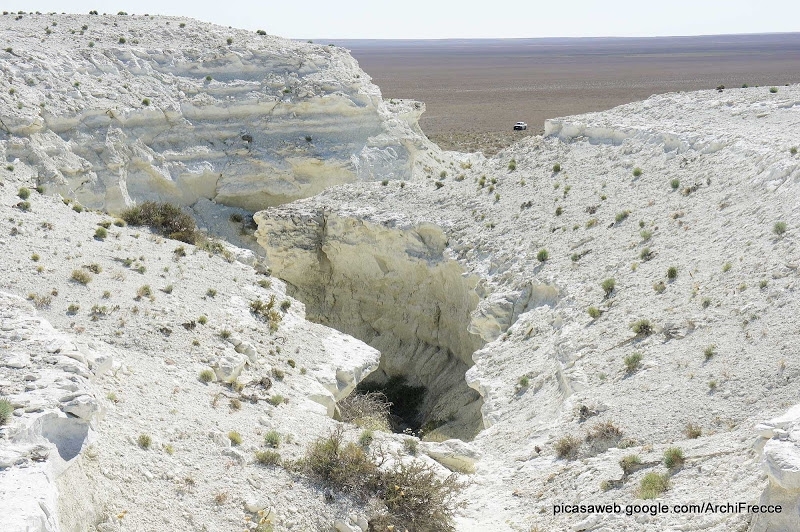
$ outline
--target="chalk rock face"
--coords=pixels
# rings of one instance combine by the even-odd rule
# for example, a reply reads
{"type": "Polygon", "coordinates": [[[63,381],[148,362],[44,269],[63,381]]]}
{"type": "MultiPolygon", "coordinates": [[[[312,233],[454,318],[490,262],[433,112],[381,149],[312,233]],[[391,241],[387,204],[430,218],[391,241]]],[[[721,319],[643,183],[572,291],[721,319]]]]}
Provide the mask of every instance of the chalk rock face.
{"type": "Polygon", "coordinates": [[[117,211],[134,202],[157,200],[190,205],[204,198],[228,205],[254,210],[314,195],[329,186],[360,180],[411,179],[415,163],[426,159],[428,151],[438,149],[423,136],[416,121],[424,110],[423,103],[407,101],[384,102],[378,89],[345,49],[299,42],[182,19],[121,16],[110,30],[89,15],[64,15],[43,40],[31,38],[33,19],[26,17],[2,32],[11,52],[0,52],[0,91],[3,95],[0,116],[8,140],[0,142],[0,155],[6,160],[18,159],[35,167],[38,181],[52,191],[74,197],[88,207],[117,211]],[[66,28],[88,25],[97,43],[70,34],[66,28]]]}
{"type": "MultiPolygon", "coordinates": [[[[400,220],[375,220],[349,213],[334,213],[299,203],[256,213],[255,219],[259,226],[256,235],[277,275],[287,281],[306,304],[308,316],[363,340],[383,353],[379,368],[369,379],[378,385],[392,378],[402,377],[412,385],[425,387],[428,392],[421,408],[424,419],[433,423],[444,436],[471,439],[481,427],[479,394],[465,384],[464,374],[472,364],[471,354],[484,342],[467,328],[479,298],[475,291],[476,278],[465,275],[459,264],[444,255],[446,236],[435,224],[405,224],[400,220]]],[[[339,399],[349,393],[351,378],[337,375],[339,399]]]]}
{"type": "Polygon", "coordinates": [[[55,532],[59,530],[59,479],[67,476],[93,435],[92,426],[104,412],[93,391],[92,381],[106,372],[111,364],[111,354],[96,351],[99,345],[77,347],[68,337],[58,332],[46,321],[36,316],[32,307],[20,298],[0,292],[0,344],[7,347],[0,349],[0,381],[9,401],[15,409],[15,414],[0,430],[0,496],[13,511],[0,512],[0,530],[24,530],[32,532],[55,532]],[[7,352],[8,346],[14,346],[14,351],[7,352]]]}
{"type": "Polygon", "coordinates": [[[796,405],[783,415],[756,426],[760,438],[756,443],[756,448],[761,448],[762,463],[770,482],[762,494],[759,504],[766,505],[781,505],[782,509],[780,513],[769,513],[757,514],[753,520],[752,532],[764,532],[768,531],[785,532],[800,530],[800,405],[796,405]]]}

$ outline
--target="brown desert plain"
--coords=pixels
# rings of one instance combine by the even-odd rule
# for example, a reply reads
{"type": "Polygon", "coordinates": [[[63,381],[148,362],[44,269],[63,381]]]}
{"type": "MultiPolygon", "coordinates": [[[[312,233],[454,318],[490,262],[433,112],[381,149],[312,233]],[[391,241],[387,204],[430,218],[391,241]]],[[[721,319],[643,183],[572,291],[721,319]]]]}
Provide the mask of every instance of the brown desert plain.
{"type": "Polygon", "coordinates": [[[445,149],[468,151],[482,150],[486,155],[493,154],[522,136],[542,133],[545,119],[603,110],[665,92],[707,89],[723,85],[728,90],[747,86],[780,85],[800,82],[800,33],[684,37],[496,39],[464,40],[334,40],[335,44],[348,48],[382,91],[385,98],[411,98],[425,102],[428,107],[419,124],[427,135],[445,149]],[[529,127],[527,132],[512,132],[515,121],[526,121],[529,127]]]}

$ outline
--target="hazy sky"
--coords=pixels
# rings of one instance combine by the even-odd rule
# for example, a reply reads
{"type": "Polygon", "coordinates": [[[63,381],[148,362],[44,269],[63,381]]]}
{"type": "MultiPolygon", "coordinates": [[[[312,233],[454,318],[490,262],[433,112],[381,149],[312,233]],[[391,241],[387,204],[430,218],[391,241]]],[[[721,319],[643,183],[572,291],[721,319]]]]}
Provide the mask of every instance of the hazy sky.
{"type": "Polygon", "coordinates": [[[568,0],[462,0],[458,1],[418,0],[402,0],[391,2],[384,0],[283,0],[276,2],[265,0],[202,0],[180,1],[155,0],[117,1],[85,0],[3,0],[3,10],[86,13],[90,10],[112,13],[122,10],[128,13],[182,15],[220,24],[249,29],[263,29],[269,33],[291,38],[464,38],[689,35],[733,33],[787,32],[800,30],[800,10],[797,0],[568,0]]]}

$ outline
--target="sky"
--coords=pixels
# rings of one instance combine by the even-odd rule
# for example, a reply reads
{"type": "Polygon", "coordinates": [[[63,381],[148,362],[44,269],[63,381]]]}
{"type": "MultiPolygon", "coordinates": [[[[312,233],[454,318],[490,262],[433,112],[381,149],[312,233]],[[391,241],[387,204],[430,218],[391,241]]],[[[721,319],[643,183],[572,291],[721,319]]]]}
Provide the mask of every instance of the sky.
{"type": "Polygon", "coordinates": [[[440,1],[434,0],[402,0],[391,2],[384,0],[281,0],[277,2],[245,0],[145,0],[127,1],[77,0],[3,0],[3,10],[84,13],[90,10],[112,13],[158,14],[187,16],[223,25],[252,30],[262,29],[271,34],[290,38],[383,39],[508,38],[627,36],[663,36],[782,32],[800,31],[800,9],[796,0],[725,0],[481,0],[440,1]]]}

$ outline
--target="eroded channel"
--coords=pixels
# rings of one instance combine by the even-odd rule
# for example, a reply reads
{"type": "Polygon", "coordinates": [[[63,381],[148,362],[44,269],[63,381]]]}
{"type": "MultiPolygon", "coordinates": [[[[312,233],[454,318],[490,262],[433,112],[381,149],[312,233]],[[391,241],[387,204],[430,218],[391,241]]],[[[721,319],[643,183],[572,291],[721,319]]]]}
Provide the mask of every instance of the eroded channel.
{"type": "Polygon", "coordinates": [[[364,380],[357,391],[382,391],[393,404],[394,430],[406,429],[432,439],[457,438],[470,441],[483,427],[480,394],[467,385],[464,374],[473,364],[471,354],[485,343],[478,335],[468,332],[470,315],[480,301],[475,291],[477,278],[465,275],[459,264],[445,256],[446,238],[440,228],[429,223],[398,229],[391,223],[368,222],[352,217],[341,217],[317,209],[306,212],[278,208],[257,213],[255,219],[259,226],[256,236],[265,250],[274,274],[287,282],[292,296],[304,302],[308,319],[334,328],[364,341],[382,352],[379,368],[364,380]]]}

